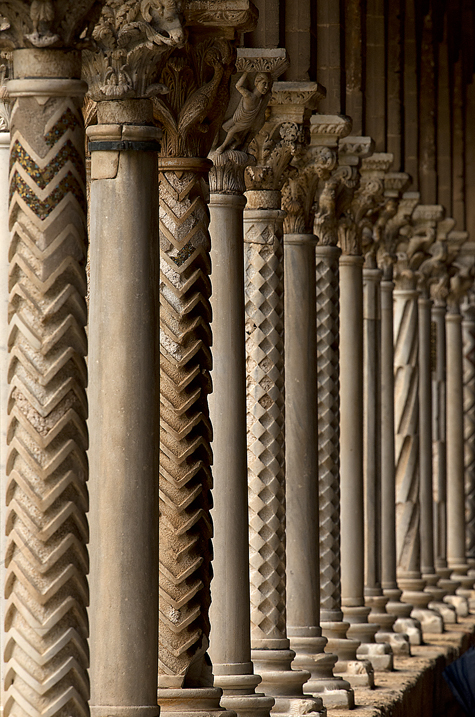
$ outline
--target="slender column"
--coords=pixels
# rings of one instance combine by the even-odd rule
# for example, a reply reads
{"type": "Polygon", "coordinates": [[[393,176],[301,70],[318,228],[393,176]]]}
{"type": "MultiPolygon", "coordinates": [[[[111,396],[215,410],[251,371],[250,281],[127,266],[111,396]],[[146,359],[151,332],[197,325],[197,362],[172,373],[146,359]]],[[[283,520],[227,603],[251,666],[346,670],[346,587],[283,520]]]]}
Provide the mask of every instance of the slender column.
{"type": "MultiPolygon", "coordinates": [[[[397,560],[396,538],[395,469],[395,423],[394,400],[394,328],[393,265],[396,257],[395,253],[400,230],[408,224],[419,198],[418,193],[406,192],[399,201],[396,213],[386,224],[384,230],[384,243],[380,242],[378,261],[383,270],[383,279],[381,283],[381,469],[381,551],[383,557],[381,571],[381,584],[384,595],[390,599],[386,605],[387,612],[397,618],[392,629],[402,637],[407,636],[411,644],[422,644],[422,633],[420,623],[409,616],[414,606],[400,601],[402,592],[398,587],[396,574],[397,560]]],[[[394,175],[395,186],[402,189],[407,182],[407,175],[394,175]]],[[[395,653],[399,650],[393,639],[391,643],[395,653]]],[[[385,186],[389,181],[390,175],[386,175],[385,186]]]]}
{"type": "Polygon", "coordinates": [[[446,593],[442,587],[437,585],[439,578],[435,570],[434,551],[433,508],[432,431],[432,421],[433,411],[432,407],[431,344],[431,313],[432,303],[429,292],[430,283],[436,280],[437,276],[446,273],[444,264],[447,254],[445,241],[438,241],[430,247],[431,256],[419,268],[419,283],[420,295],[418,301],[419,346],[419,403],[420,437],[419,445],[420,497],[421,574],[426,583],[425,591],[431,595],[432,599],[428,606],[438,612],[446,623],[456,623],[455,609],[442,601],[446,593]]]}
{"type": "Polygon", "coordinates": [[[159,452],[157,337],[159,264],[157,151],[161,134],[153,124],[153,107],[146,91],[153,79],[153,65],[169,47],[158,39],[160,31],[169,30],[171,44],[180,44],[184,37],[177,10],[165,18],[158,14],[147,23],[138,6],[129,13],[125,27],[121,5],[107,3],[94,30],[95,50],[84,53],[83,72],[88,81],[90,99],[96,103],[97,124],[88,127],[91,162],[90,206],[90,382],[89,386],[91,443],[90,452],[91,480],[91,707],[93,715],[157,715],[158,611],[158,520],[159,512],[157,456],[159,452]],[[145,39],[155,32],[156,44],[146,47],[145,39]],[[113,40],[120,30],[128,42],[113,40]],[[127,61],[128,77],[122,77],[122,64],[127,61]],[[111,60],[110,41],[114,42],[115,62],[111,60]]]}
{"type": "Polygon", "coordinates": [[[393,154],[394,158],[393,165],[397,172],[402,168],[403,162],[402,124],[403,112],[402,94],[403,76],[403,19],[404,15],[403,8],[404,0],[397,0],[387,4],[387,19],[386,23],[387,41],[386,53],[387,89],[386,111],[387,115],[387,150],[393,154]]]}
{"type": "Polygon", "coordinates": [[[364,521],[363,424],[363,333],[362,220],[370,209],[375,209],[382,199],[384,171],[376,170],[380,159],[386,170],[392,158],[385,155],[377,155],[376,159],[371,158],[371,169],[362,169],[362,181],[349,206],[340,220],[338,229],[342,255],[340,259],[340,390],[341,412],[340,426],[341,434],[341,492],[342,602],[344,617],[350,624],[348,635],[362,641],[357,657],[366,657],[376,669],[386,669],[392,667],[392,650],[388,643],[375,643],[374,637],[380,625],[368,623],[369,608],[364,605],[364,521]]]}
{"type": "MultiPolygon", "coordinates": [[[[349,623],[344,621],[341,606],[340,501],[340,407],[339,372],[339,258],[341,251],[337,246],[338,238],[338,220],[342,213],[344,204],[341,199],[351,197],[357,188],[359,179],[357,169],[358,160],[349,155],[340,159],[340,165],[319,188],[316,198],[317,211],[315,215],[314,231],[320,241],[316,248],[317,328],[318,430],[319,488],[321,618],[322,632],[328,639],[327,649],[339,657],[334,671],[344,676],[352,685],[374,686],[374,670],[369,660],[358,660],[356,653],[361,641],[347,637],[349,623]]],[[[333,123],[335,130],[332,134],[346,136],[351,125],[345,128],[340,117],[335,117],[333,123]]],[[[311,121],[316,127],[320,120],[317,114],[311,121]]],[[[359,146],[364,146],[362,138],[358,138],[359,146]]],[[[319,134],[324,130],[314,128],[319,134]]]]}
{"type": "MultiPolygon", "coordinates": [[[[286,574],[284,440],[284,298],[282,237],[285,212],[281,210],[281,189],[284,178],[282,173],[297,148],[300,127],[295,121],[297,103],[289,104],[293,98],[288,83],[275,83],[269,119],[249,147],[255,154],[257,164],[246,169],[247,207],[244,212],[247,391],[247,417],[251,608],[251,656],[262,679],[263,690],[275,698],[274,715],[322,711],[322,699],[303,694],[302,686],[310,677],[309,671],[290,669],[295,653],[291,650],[286,628],[286,574]],[[286,111],[293,111],[294,122],[290,122],[286,111]],[[269,139],[273,150],[269,153],[269,139]]],[[[300,106],[303,111],[308,95],[300,106]]],[[[318,88],[313,85],[313,96],[318,88]]]]}
{"type": "Polygon", "coordinates": [[[471,576],[475,567],[475,308],[471,291],[462,305],[463,365],[464,439],[465,491],[466,548],[467,562],[469,566],[471,576]]]}
{"type": "MultiPolygon", "coordinates": [[[[6,493],[6,470],[8,406],[8,303],[9,296],[8,287],[8,253],[10,236],[8,230],[8,191],[9,187],[10,119],[10,104],[7,99],[5,87],[3,81],[1,90],[3,97],[0,101],[0,225],[1,229],[0,238],[1,255],[0,264],[0,308],[1,312],[0,321],[1,332],[0,345],[0,496],[0,584],[4,586],[5,578],[5,565],[4,561],[5,549],[5,525],[6,505],[4,497],[6,493]]],[[[4,620],[4,601],[2,598],[0,612],[0,655],[3,656],[5,645],[4,620]]],[[[0,713],[3,714],[4,704],[3,690],[4,686],[4,662],[2,658],[0,666],[0,713]]],[[[10,70],[8,62],[4,62],[0,67],[6,81],[10,70]]]]}
{"type": "MultiPolygon", "coordinates": [[[[338,656],[322,650],[327,642],[320,627],[320,599],[318,447],[315,437],[318,433],[315,256],[316,237],[312,233],[314,214],[313,207],[316,188],[329,179],[337,161],[336,143],[328,124],[336,120],[333,116],[319,115],[320,122],[312,123],[310,147],[294,161],[297,171],[285,183],[282,192],[282,207],[288,212],[284,222],[285,309],[286,415],[286,522],[288,583],[288,634],[291,646],[296,652],[295,665],[309,671],[311,676],[306,685],[307,690],[317,696],[322,695],[326,706],[354,706],[354,699],[350,684],[332,673],[338,656]],[[319,134],[318,127],[323,127],[326,132],[319,134]]],[[[333,125],[340,133],[350,126],[344,120],[333,125]]]]}
{"type": "MultiPolygon", "coordinates": [[[[202,29],[198,37],[193,36],[196,19],[190,14],[185,18],[191,29],[191,42],[168,54],[157,75],[158,83],[171,89],[163,98],[154,97],[154,115],[165,129],[159,161],[160,210],[160,316],[161,386],[160,417],[161,423],[160,484],[160,571],[159,576],[160,598],[159,625],[158,700],[162,713],[221,714],[224,710],[219,704],[221,689],[214,687],[211,664],[207,653],[210,629],[209,617],[211,568],[211,459],[212,430],[209,417],[208,396],[211,390],[210,371],[211,367],[210,242],[204,184],[211,162],[206,158],[227,107],[230,77],[235,61],[234,47],[227,38],[233,37],[233,27],[216,25],[209,36],[202,29]]],[[[221,17],[223,25],[229,15],[225,11],[221,17]]]]}
{"type": "Polygon", "coordinates": [[[80,80],[81,60],[79,52],[69,49],[45,49],[51,42],[74,45],[85,26],[84,16],[92,3],[73,16],[73,3],[50,2],[48,19],[37,28],[30,16],[29,3],[18,2],[13,9],[3,8],[11,27],[9,42],[13,42],[13,79],[7,85],[12,102],[10,166],[8,315],[9,382],[6,469],[5,547],[4,624],[4,715],[36,714],[88,716],[88,665],[87,503],[86,352],[85,266],[86,240],[84,133],[80,106],[87,86],[80,80]]]}
{"type": "Polygon", "coordinates": [[[243,210],[246,203],[245,196],[244,171],[249,159],[246,150],[251,139],[264,123],[264,110],[270,98],[272,79],[286,67],[285,50],[270,53],[263,49],[252,50],[238,51],[237,74],[233,76],[231,96],[223,128],[216,138],[218,149],[209,153],[214,165],[210,172],[210,213],[213,355],[212,383],[213,391],[210,397],[210,416],[213,427],[214,478],[212,515],[214,527],[213,563],[214,577],[211,583],[210,631],[210,651],[216,686],[223,689],[222,705],[237,712],[240,717],[265,717],[274,704],[273,698],[254,692],[262,678],[254,674],[251,659],[247,466],[244,277],[243,210]],[[251,90],[256,98],[254,115],[239,119],[243,101],[239,91],[241,84],[248,82],[255,87],[251,90]],[[231,149],[221,149],[228,142],[231,149]],[[265,66],[267,73],[259,72],[265,66]]]}
{"type": "MultiPolygon", "coordinates": [[[[447,410],[447,563],[455,579],[462,584],[456,593],[469,599],[473,585],[473,577],[467,575],[468,569],[465,554],[465,506],[464,483],[464,436],[463,413],[463,360],[462,337],[462,318],[460,314],[460,297],[463,292],[464,283],[462,277],[455,275],[451,281],[451,292],[448,298],[448,310],[446,317],[447,410]]],[[[466,280],[469,286],[471,279],[466,280]]]]}
{"type": "Polygon", "coordinates": [[[395,419],[397,574],[399,586],[403,589],[402,602],[408,602],[414,606],[411,615],[420,621],[424,632],[443,632],[443,624],[439,614],[427,609],[431,596],[424,592],[426,582],[421,578],[420,559],[420,505],[419,496],[420,484],[419,455],[419,358],[418,293],[415,271],[421,261],[421,250],[429,246],[434,237],[434,224],[440,208],[418,206],[413,215],[416,226],[412,242],[402,237],[397,246],[398,258],[395,277],[396,281],[394,316],[395,419]]]}

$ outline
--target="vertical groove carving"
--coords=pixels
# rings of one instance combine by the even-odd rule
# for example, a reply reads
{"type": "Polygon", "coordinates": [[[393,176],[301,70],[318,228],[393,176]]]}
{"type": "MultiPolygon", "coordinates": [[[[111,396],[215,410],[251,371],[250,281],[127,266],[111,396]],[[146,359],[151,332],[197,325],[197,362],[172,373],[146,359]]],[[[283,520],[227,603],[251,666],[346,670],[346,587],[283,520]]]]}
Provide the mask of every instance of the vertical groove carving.
{"type": "Polygon", "coordinates": [[[267,222],[260,225],[256,222],[248,227],[245,239],[245,300],[246,324],[248,480],[249,496],[251,611],[251,634],[253,647],[262,647],[267,639],[281,639],[286,637],[285,595],[285,502],[284,467],[284,397],[283,330],[283,264],[282,237],[275,225],[273,231],[267,222]]]}
{"type": "Polygon", "coordinates": [[[5,715],[88,715],[88,625],[86,607],[88,603],[87,506],[86,354],[85,195],[84,135],[79,101],[51,97],[46,104],[39,105],[34,97],[20,97],[13,107],[10,166],[9,335],[9,401],[7,475],[5,618],[5,715]]]}
{"type": "Polygon", "coordinates": [[[203,197],[200,174],[195,171],[163,171],[159,173],[160,189],[160,308],[161,385],[160,422],[161,447],[160,454],[160,603],[159,626],[159,669],[163,674],[183,676],[183,686],[205,686],[207,668],[204,654],[208,646],[209,626],[208,617],[212,527],[209,518],[212,481],[210,467],[212,460],[210,444],[212,435],[208,412],[207,397],[211,390],[211,356],[209,256],[208,211],[203,197]]]}
{"type": "Polygon", "coordinates": [[[396,509],[397,563],[401,577],[412,571],[418,571],[420,545],[419,536],[419,479],[418,456],[419,450],[418,427],[418,308],[416,294],[395,291],[394,331],[395,341],[394,363],[395,373],[395,395],[396,509]]]}
{"type": "Polygon", "coordinates": [[[464,320],[463,329],[464,344],[463,348],[464,414],[464,425],[465,479],[466,534],[467,557],[475,559],[475,323],[464,320]]]}
{"type": "Polygon", "coordinates": [[[323,258],[317,254],[316,265],[317,308],[317,364],[318,386],[318,452],[319,474],[320,568],[320,602],[322,611],[340,610],[340,496],[339,473],[339,344],[339,287],[338,258],[323,258]]]}

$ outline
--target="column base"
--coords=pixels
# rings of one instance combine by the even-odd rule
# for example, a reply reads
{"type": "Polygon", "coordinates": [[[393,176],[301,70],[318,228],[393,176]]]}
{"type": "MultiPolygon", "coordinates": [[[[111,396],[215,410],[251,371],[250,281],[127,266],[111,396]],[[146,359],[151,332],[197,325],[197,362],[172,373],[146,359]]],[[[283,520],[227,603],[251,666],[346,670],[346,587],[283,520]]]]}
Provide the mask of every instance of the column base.
{"type": "Polygon", "coordinates": [[[322,700],[303,693],[303,685],[310,679],[309,671],[291,669],[291,665],[296,653],[292,650],[278,649],[252,649],[251,658],[257,671],[261,676],[262,680],[261,687],[267,696],[275,698],[275,704],[270,713],[288,717],[313,713],[318,713],[322,715],[326,715],[322,700]]]}
{"type": "Polygon", "coordinates": [[[393,631],[398,634],[407,636],[410,645],[420,645],[423,643],[422,632],[422,628],[418,620],[411,617],[413,606],[409,603],[405,603],[400,600],[403,591],[396,587],[394,588],[387,588],[383,589],[383,594],[389,598],[389,600],[386,606],[386,611],[397,618],[393,626],[393,631]]]}
{"type": "Polygon", "coordinates": [[[341,677],[334,677],[333,669],[338,659],[336,655],[323,651],[328,639],[324,637],[290,637],[291,648],[295,650],[296,654],[293,664],[296,668],[310,672],[310,679],[304,684],[304,689],[313,696],[322,698],[326,707],[343,707],[349,709],[354,708],[354,694],[350,684],[341,677]]]}
{"type": "Polygon", "coordinates": [[[90,705],[90,713],[95,717],[158,717],[159,713],[159,705],[154,705],[150,706],[146,705],[142,706],[104,705],[90,705]]]}
{"type": "Polygon", "coordinates": [[[433,610],[440,614],[440,615],[443,620],[444,624],[457,624],[457,615],[456,610],[454,606],[446,602],[442,601],[435,600],[430,602],[428,606],[430,610],[433,610]]]}
{"type": "Polygon", "coordinates": [[[445,624],[453,624],[457,622],[457,618],[455,608],[444,601],[447,593],[439,584],[439,576],[435,573],[429,573],[422,575],[427,584],[424,592],[425,592],[431,596],[431,600],[428,605],[429,610],[434,610],[440,614],[445,624]]]}
{"type": "Polygon", "coordinates": [[[235,674],[229,675],[221,674],[214,677],[214,682],[215,686],[221,689],[223,693],[220,703],[225,709],[233,711],[240,717],[269,717],[270,712],[274,704],[274,699],[262,693],[255,693],[255,689],[261,681],[261,676],[252,674],[235,674]]]}
{"type": "Polygon", "coordinates": [[[467,598],[461,595],[449,594],[444,598],[444,602],[453,606],[455,609],[457,617],[468,617],[469,613],[469,606],[467,598]]]}
{"type": "Polygon", "coordinates": [[[374,671],[391,671],[394,669],[393,660],[393,653],[390,644],[386,642],[380,643],[365,643],[361,644],[357,651],[357,657],[361,660],[369,660],[373,667],[374,671]]]}
{"type": "Polygon", "coordinates": [[[375,641],[375,635],[379,630],[379,624],[369,623],[368,618],[371,608],[364,606],[343,606],[344,619],[350,624],[347,633],[348,637],[359,640],[363,644],[373,644],[375,641]]]}
{"type": "Polygon", "coordinates": [[[447,592],[447,595],[455,595],[456,590],[460,587],[461,583],[451,578],[452,570],[446,567],[437,567],[436,572],[439,577],[438,586],[447,592]]]}
{"type": "Polygon", "coordinates": [[[349,626],[349,622],[339,621],[321,621],[322,634],[328,639],[325,651],[337,655],[338,659],[333,671],[338,675],[340,675],[350,683],[352,687],[361,686],[374,687],[374,671],[370,662],[366,660],[358,660],[356,654],[360,641],[345,637],[349,626]]]}
{"type": "Polygon", "coordinates": [[[383,595],[371,596],[365,597],[365,602],[367,606],[371,607],[371,612],[368,617],[369,622],[379,624],[380,628],[375,636],[376,643],[381,644],[388,643],[393,654],[402,655],[406,656],[411,655],[409,639],[406,635],[400,634],[393,632],[393,626],[396,621],[396,617],[385,610],[390,597],[383,595]]]}
{"type": "Polygon", "coordinates": [[[159,688],[157,692],[157,701],[160,708],[160,715],[169,715],[173,717],[235,717],[235,713],[224,709],[220,704],[222,693],[221,689],[215,688],[159,688]]]}
{"type": "Polygon", "coordinates": [[[422,629],[422,633],[441,634],[444,630],[442,617],[436,612],[429,609],[428,605],[431,600],[431,595],[425,591],[426,581],[420,578],[403,578],[398,581],[403,591],[401,596],[401,600],[413,605],[411,616],[420,622],[422,629]]]}

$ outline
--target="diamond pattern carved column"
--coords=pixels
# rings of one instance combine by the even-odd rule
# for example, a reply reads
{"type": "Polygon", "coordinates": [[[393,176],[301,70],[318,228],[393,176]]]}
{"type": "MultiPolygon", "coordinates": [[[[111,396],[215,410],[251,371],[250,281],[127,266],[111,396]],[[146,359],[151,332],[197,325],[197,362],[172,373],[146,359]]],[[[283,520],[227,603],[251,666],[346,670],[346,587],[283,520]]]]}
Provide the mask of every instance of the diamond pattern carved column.
{"type": "Polygon", "coordinates": [[[284,212],[280,209],[283,175],[302,138],[302,124],[307,114],[306,105],[315,97],[318,87],[310,82],[306,91],[296,83],[274,83],[269,119],[249,147],[257,162],[246,170],[247,206],[244,212],[247,398],[249,517],[251,604],[251,635],[252,659],[262,679],[262,688],[276,699],[273,713],[285,714],[319,712],[323,709],[321,699],[302,694],[302,686],[310,677],[309,671],[290,669],[296,653],[290,649],[286,623],[286,584],[284,434],[284,313],[283,252],[282,245],[284,212]]]}

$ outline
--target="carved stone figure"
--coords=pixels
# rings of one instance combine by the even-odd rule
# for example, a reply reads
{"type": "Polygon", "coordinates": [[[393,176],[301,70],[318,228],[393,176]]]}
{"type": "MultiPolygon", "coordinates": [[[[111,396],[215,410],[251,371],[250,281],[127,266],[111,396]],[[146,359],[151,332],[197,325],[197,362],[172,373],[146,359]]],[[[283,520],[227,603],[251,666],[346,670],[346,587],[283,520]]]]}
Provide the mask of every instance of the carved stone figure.
{"type": "Polygon", "coordinates": [[[215,149],[217,154],[221,154],[227,148],[235,149],[238,145],[244,152],[247,146],[246,137],[256,124],[259,116],[265,108],[270,97],[272,88],[272,76],[268,73],[260,72],[256,74],[254,81],[254,86],[253,90],[249,90],[245,85],[248,75],[245,71],[235,86],[242,97],[240,102],[231,119],[223,124],[223,130],[227,133],[225,139],[221,145],[215,149]]]}

